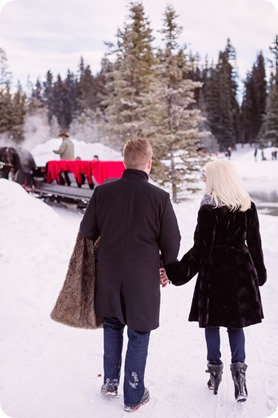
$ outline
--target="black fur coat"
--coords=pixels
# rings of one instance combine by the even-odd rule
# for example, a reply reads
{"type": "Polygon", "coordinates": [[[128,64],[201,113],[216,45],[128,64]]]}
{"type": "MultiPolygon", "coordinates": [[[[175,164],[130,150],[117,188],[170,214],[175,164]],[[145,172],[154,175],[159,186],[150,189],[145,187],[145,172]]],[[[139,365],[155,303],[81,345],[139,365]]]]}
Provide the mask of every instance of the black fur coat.
{"type": "Polygon", "coordinates": [[[253,202],[251,208],[245,212],[235,211],[230,211],[227,206],[216,207],[209,204],[202,205],[198,213],[198,219],[194,237],[194,245],[183,257],[180,261],[165,266],[169,279],[176,285],[183,285],[198,273],[189,317],[189,321],[198,321],[200,327],[214,326],[237,327],[244,327],[261,322],[263,315],[259,286],[263,285],[266,280],[266,269],[264,264],[257,210],[253,202]]]}

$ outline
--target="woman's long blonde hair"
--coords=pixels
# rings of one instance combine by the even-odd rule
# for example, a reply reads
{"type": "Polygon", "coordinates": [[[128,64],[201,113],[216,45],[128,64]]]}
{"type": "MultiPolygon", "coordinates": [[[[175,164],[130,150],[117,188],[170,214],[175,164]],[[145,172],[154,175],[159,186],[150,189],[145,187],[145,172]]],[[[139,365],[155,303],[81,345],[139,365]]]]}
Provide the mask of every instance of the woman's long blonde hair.
{"type": "Polygon", "coordinates": [[[243,185],[239,174],[234,165],[229,160],[219,159],[207,163],[205,167],[206,187],[206,194],[211,196],[211,201],[214,201],[216,206],[219,206],[225,204],[232,210],[236,210],[245,211],[251,207],[251,198],[243,185]]]}

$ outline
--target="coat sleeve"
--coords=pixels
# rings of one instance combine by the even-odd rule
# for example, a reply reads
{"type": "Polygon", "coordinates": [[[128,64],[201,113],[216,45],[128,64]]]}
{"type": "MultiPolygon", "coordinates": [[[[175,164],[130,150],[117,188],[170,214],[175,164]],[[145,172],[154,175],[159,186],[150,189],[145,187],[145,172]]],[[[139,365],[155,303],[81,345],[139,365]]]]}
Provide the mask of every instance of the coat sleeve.
{"type": "Polygon", "coordinates": [[[66,149],[66,145],[63,141],[58,150],[54,150],[54,153],[61,155],[63,154],[66,149]]]}
{"type": "Polygon", "coordinates": [[[267,274],[264,262],[261,239],[260,231],[259,222],[258,216],[255,204],[252,202],[251,210],[250,211],[250,215],[248,218],[247,233],[247,237],[246,241],[254,264],[257,271],[259,282],[260,287],[265,283],[267,278],[267,274]]]}
{"type": "Polygon", "coordinates": [[[167,194],[165,205],[161,220],[160,231],[159,245],[161,253],[162,264],[166,264],[177,260],[180,244],[181,237],[176,216],[173,208],[171,203],[169,195],[167,194]]]}
{"type": "Polygon", "coordinates": [[[214,241],[217,218],[216,217],[212,207],[206,204],[205,206],[201,207],[198,213],[197,225],[194,234],[194,246],[183,256],[181,260],[164,266],[166,270],[168,278],[171,280],[174,285],[183,285],[189,281],[199,272],[201,265],[207,261],[210,255],[214,241]]]}
{"type": "Polygon", "coordinates": [[[96,200],[97,188],[96,188],[91,198],[80,225],[80,231],[83,237],[91,240],[95,242],[98,238],[99,238],[100,234],[97,222],[96,211],[96,200]]]}

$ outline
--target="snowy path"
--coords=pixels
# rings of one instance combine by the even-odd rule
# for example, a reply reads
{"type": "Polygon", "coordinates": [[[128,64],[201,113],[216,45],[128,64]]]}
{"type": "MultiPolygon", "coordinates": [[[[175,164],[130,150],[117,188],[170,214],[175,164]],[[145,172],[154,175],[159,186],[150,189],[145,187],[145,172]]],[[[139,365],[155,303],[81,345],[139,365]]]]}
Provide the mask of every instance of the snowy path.
{"type": "MultiPolygon", "coordinates": [[[[2,200],[0,192],[0,266],[1,270],[0,289],[1,300],[0,309],[0,404],[6,415],[13,418],[115,418],[128,417],[123,410],[122,387],[119,399],[109,400],[103,399],[99,392],[102,380],[102,331],[79,330],[55,323],[48,317],[63,283],[67,265],[81,218],[80,214],[62,210],[54,210],[39,202],[33,207],[29,200],[22,197],[19,205],[13,206],[12,198],[2,200]],[[12,221],[7,225],[7,213],[12,221]]],[[[226,331],[222,329],[222,355],[225,369],[223,379],[217,396],[207,389],[206,356],[203,331],[195,324],[187,321],[195,280],[182,287],[169,286],[162,290],[161,323],[160,328],[152,333],[145,381],[151,392],[151,401],[136,413],[136,417],[157,418],[266,418],[275,412],[278,401],[278,360],[277,355],[278,325],[277,236],[278,218],[260,214],[261,229],[269,280],[261,290],[265,316],[263,323],[246,329],[247,369],[249,398],[246,404],[236,404],[233,395],[233,385],[229,370],[230,358],[226,331]]],[[[175,207],[183,239],[180,256],[191,246],[199,201],[197,199],[175,207]]]]}

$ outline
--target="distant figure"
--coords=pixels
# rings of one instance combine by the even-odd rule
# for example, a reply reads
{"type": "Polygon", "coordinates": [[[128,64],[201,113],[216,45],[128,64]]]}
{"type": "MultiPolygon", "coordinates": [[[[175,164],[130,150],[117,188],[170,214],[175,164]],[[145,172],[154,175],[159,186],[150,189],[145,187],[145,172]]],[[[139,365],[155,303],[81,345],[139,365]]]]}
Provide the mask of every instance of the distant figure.
{"type": "Polygon", "coordinates": [[[262,149],[261,152],[261,157],[262,161],[266,160],[266,158],[264,154],[264,149],[262,149]]]}
{"type": "Polygon", "coordinates": [[[99,159],[98,155],[94,155],[93,157],[93,161],[98,161],[99,159]]]}
{"type": "Polygon", "coordinates": [[[227,156],[229,160],[231,157],[232,152],[232,148],[230,147],[229,147],[227,149],[226,157],[227,156]]]}
{"type": "Polygon", "coordinates": [[[271,154],[272,160],[277,160],[277,149],[273,149],[275,150],[272,150],[271,154]]]}
{"type": "Polygon", "coordinates": [[[59,138],[62,138],[62,143],[59,149],[57,150],[53,150],[54,153],[60,155],[60,159],[63,160],[74,160],[74,145],[69,136],[68,132],[64,131],[59,134],[59,138]]]}
{"type": "Polygon", "coordinates": [[[257,161],[257,154],[258,150],[257,147],[255,147],[254,156],[255,161],[257,161]]]}

